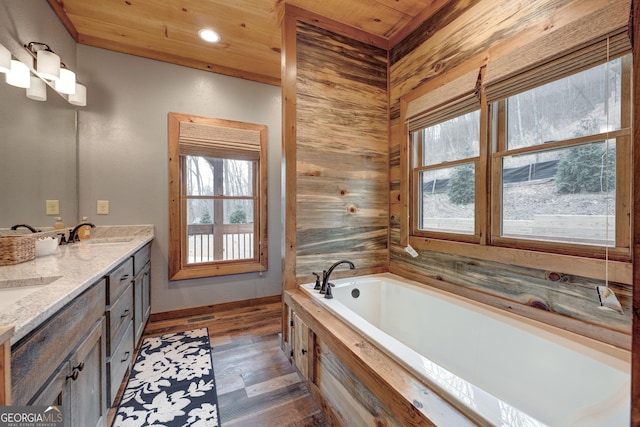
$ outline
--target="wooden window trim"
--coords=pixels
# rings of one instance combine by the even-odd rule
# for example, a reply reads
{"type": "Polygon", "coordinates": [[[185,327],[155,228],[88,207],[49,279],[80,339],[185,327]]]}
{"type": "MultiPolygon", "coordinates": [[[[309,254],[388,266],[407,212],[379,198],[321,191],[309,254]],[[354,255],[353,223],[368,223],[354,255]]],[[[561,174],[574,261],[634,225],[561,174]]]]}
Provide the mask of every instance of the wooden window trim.
{"type": "Polygon", "coordinates": [[[268,268],[267,211],[267,126],[255,124],[176,113],[168,113],[169,141],[169,251],[169,280],[176,280],[223,275],[264,271],[268,268]],[[219,261],[207,263],[187,265],[185,261],[186,245],[186,225],[183,220],[186,216],[186,199],[181,196],[185,193],[184,182],[181,171],[180,140],[180,122],[186,122],[218,127],[255,131],[259,133],[260,143],[257,171],[254,175],[254,197],[258,198],[258,203],[254,203],[254,221],[255,225],[254,246],[254,258],[245,260],[219,261]]]}

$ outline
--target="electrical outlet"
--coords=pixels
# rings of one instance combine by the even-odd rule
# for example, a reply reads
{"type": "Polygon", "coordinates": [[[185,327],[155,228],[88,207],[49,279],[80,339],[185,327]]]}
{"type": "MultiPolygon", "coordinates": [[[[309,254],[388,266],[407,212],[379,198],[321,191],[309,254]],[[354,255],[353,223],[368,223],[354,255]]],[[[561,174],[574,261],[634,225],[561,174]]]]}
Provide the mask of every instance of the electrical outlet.
{"type": "Polygon", "coordinates": [[[59,215],[59,200],[46,200],[46,215],[59,215]]]}
{"type": "Polygon", "coordinates": [[[97,214],[102,215],[108,215],[109,213],[109,201],[107,200],[98,200],[97,203],[97,214]]]}

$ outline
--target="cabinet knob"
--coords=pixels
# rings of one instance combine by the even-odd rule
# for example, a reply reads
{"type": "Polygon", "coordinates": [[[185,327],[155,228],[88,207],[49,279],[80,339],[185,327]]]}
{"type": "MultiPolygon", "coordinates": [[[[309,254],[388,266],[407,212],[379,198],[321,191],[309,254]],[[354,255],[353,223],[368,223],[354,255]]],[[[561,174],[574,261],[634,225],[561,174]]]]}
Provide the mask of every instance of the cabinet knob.
{"type": "Polygon", "coordinates": [[[126,309],[121,316],[121,318],[124,318],[129,316],[130,312],[130,310],[128,309],[126,309]]]}
{"type": "Polygon", "coordinates": [[[301,351],[302,355],[304,355],[308,352],[307,351],[306,349],[302,349],[301,351]]]}
{"type": "Polygon", "coordinates": [[[121,361],[122,362],[127,362],[129,359],[130,352],[128,351],[124,353],[123,358],[121,361]]]}
{"type": "Polygon", "coordinates": [[[80,364],[73,368],[74,370],[81,371],[84,369],[85,365],[84,361],[83,363],[82,361],[80,364]]]}
{"type": "Polygon", "coordinates": [[[120,279],[120,281],[124,281],[128,279],[129,279],[129,274],[127,274],[123,275],[120,279]]]}
{"type": "Polygon", "coordinates": [[[72,374],[67,376],[66,379],[70,379],[74,381],[76,381],[79,375],[79,370],[76,368],[74,368],[72,372],[72,374]]]}

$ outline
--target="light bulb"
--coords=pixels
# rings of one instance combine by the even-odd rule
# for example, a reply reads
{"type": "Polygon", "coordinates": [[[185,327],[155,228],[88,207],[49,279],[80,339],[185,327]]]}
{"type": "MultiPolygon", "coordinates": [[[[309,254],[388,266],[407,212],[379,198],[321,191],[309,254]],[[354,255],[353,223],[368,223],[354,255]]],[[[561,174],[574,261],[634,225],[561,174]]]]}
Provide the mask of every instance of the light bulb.
{"type": "Polygon", "coordinates": [[[9,73],[11,69],[11,53],[8,49],[1,45],[0,46],[0,73],[9,73]]]}
{"type": "Polygon", "coordinates": [[[26,96],[32,100],[41,101],[46,101],[47,97],[46,90],[46,85],[43,80],[36,76],[30,76],[30,87],[26,89],[26,96]]]}
{"type": "Polygon", "coordinates": [[[60,68],[60,78],[54,82],[55,90],[61,93],[70,95],[75,93],[76,88],[75,73],[70,70],[65,68],[60,68]]]}
{"type": "Polygon", "coordinates": [[[11,67],[10,72],[5,75],[6,83],[16,87],[25,88],[30,88],[30,72],[28,66],[17,60],[11,60],[11,67]]]}
{"type": "Polygon", "coordinates": [[[80,84],[76,84],[76,89],[75,94],[71,94],[68,98],[68,102],[74,105],[81,106],[86,106],[86,97],[87,91],[86,86],[80,84]]]}
{"type": "Polygon", "coordinates": [[[46,50],[38,50],[36,59],[37,65],[36,70],[39,76],[45,79],[50,80],[58,80],[60,77],[60,59],[58,55],[53,52],[46,50]]]}
{"type": "Polygon", "coordinates": [[[215,43],[220,41],[220,37],[218,33],[210,29],[203,29],[198,32],[198,33],[201,38],[206,41],[211,43],[215,43]]]}

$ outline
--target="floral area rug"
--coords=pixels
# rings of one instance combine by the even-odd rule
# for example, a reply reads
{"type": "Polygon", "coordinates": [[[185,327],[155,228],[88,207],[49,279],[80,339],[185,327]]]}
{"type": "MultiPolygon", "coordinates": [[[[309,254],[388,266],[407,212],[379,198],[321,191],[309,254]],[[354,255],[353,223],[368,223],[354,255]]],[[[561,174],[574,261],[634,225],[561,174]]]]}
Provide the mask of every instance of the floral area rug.
{"type": "Polygon", "coordinates": [[[189,331],[176,333],[144,339],[116,414],[112,427],[180,427],[184,426],[201,427],[219,427],[217,396],[207,328],[189,331]]]}

